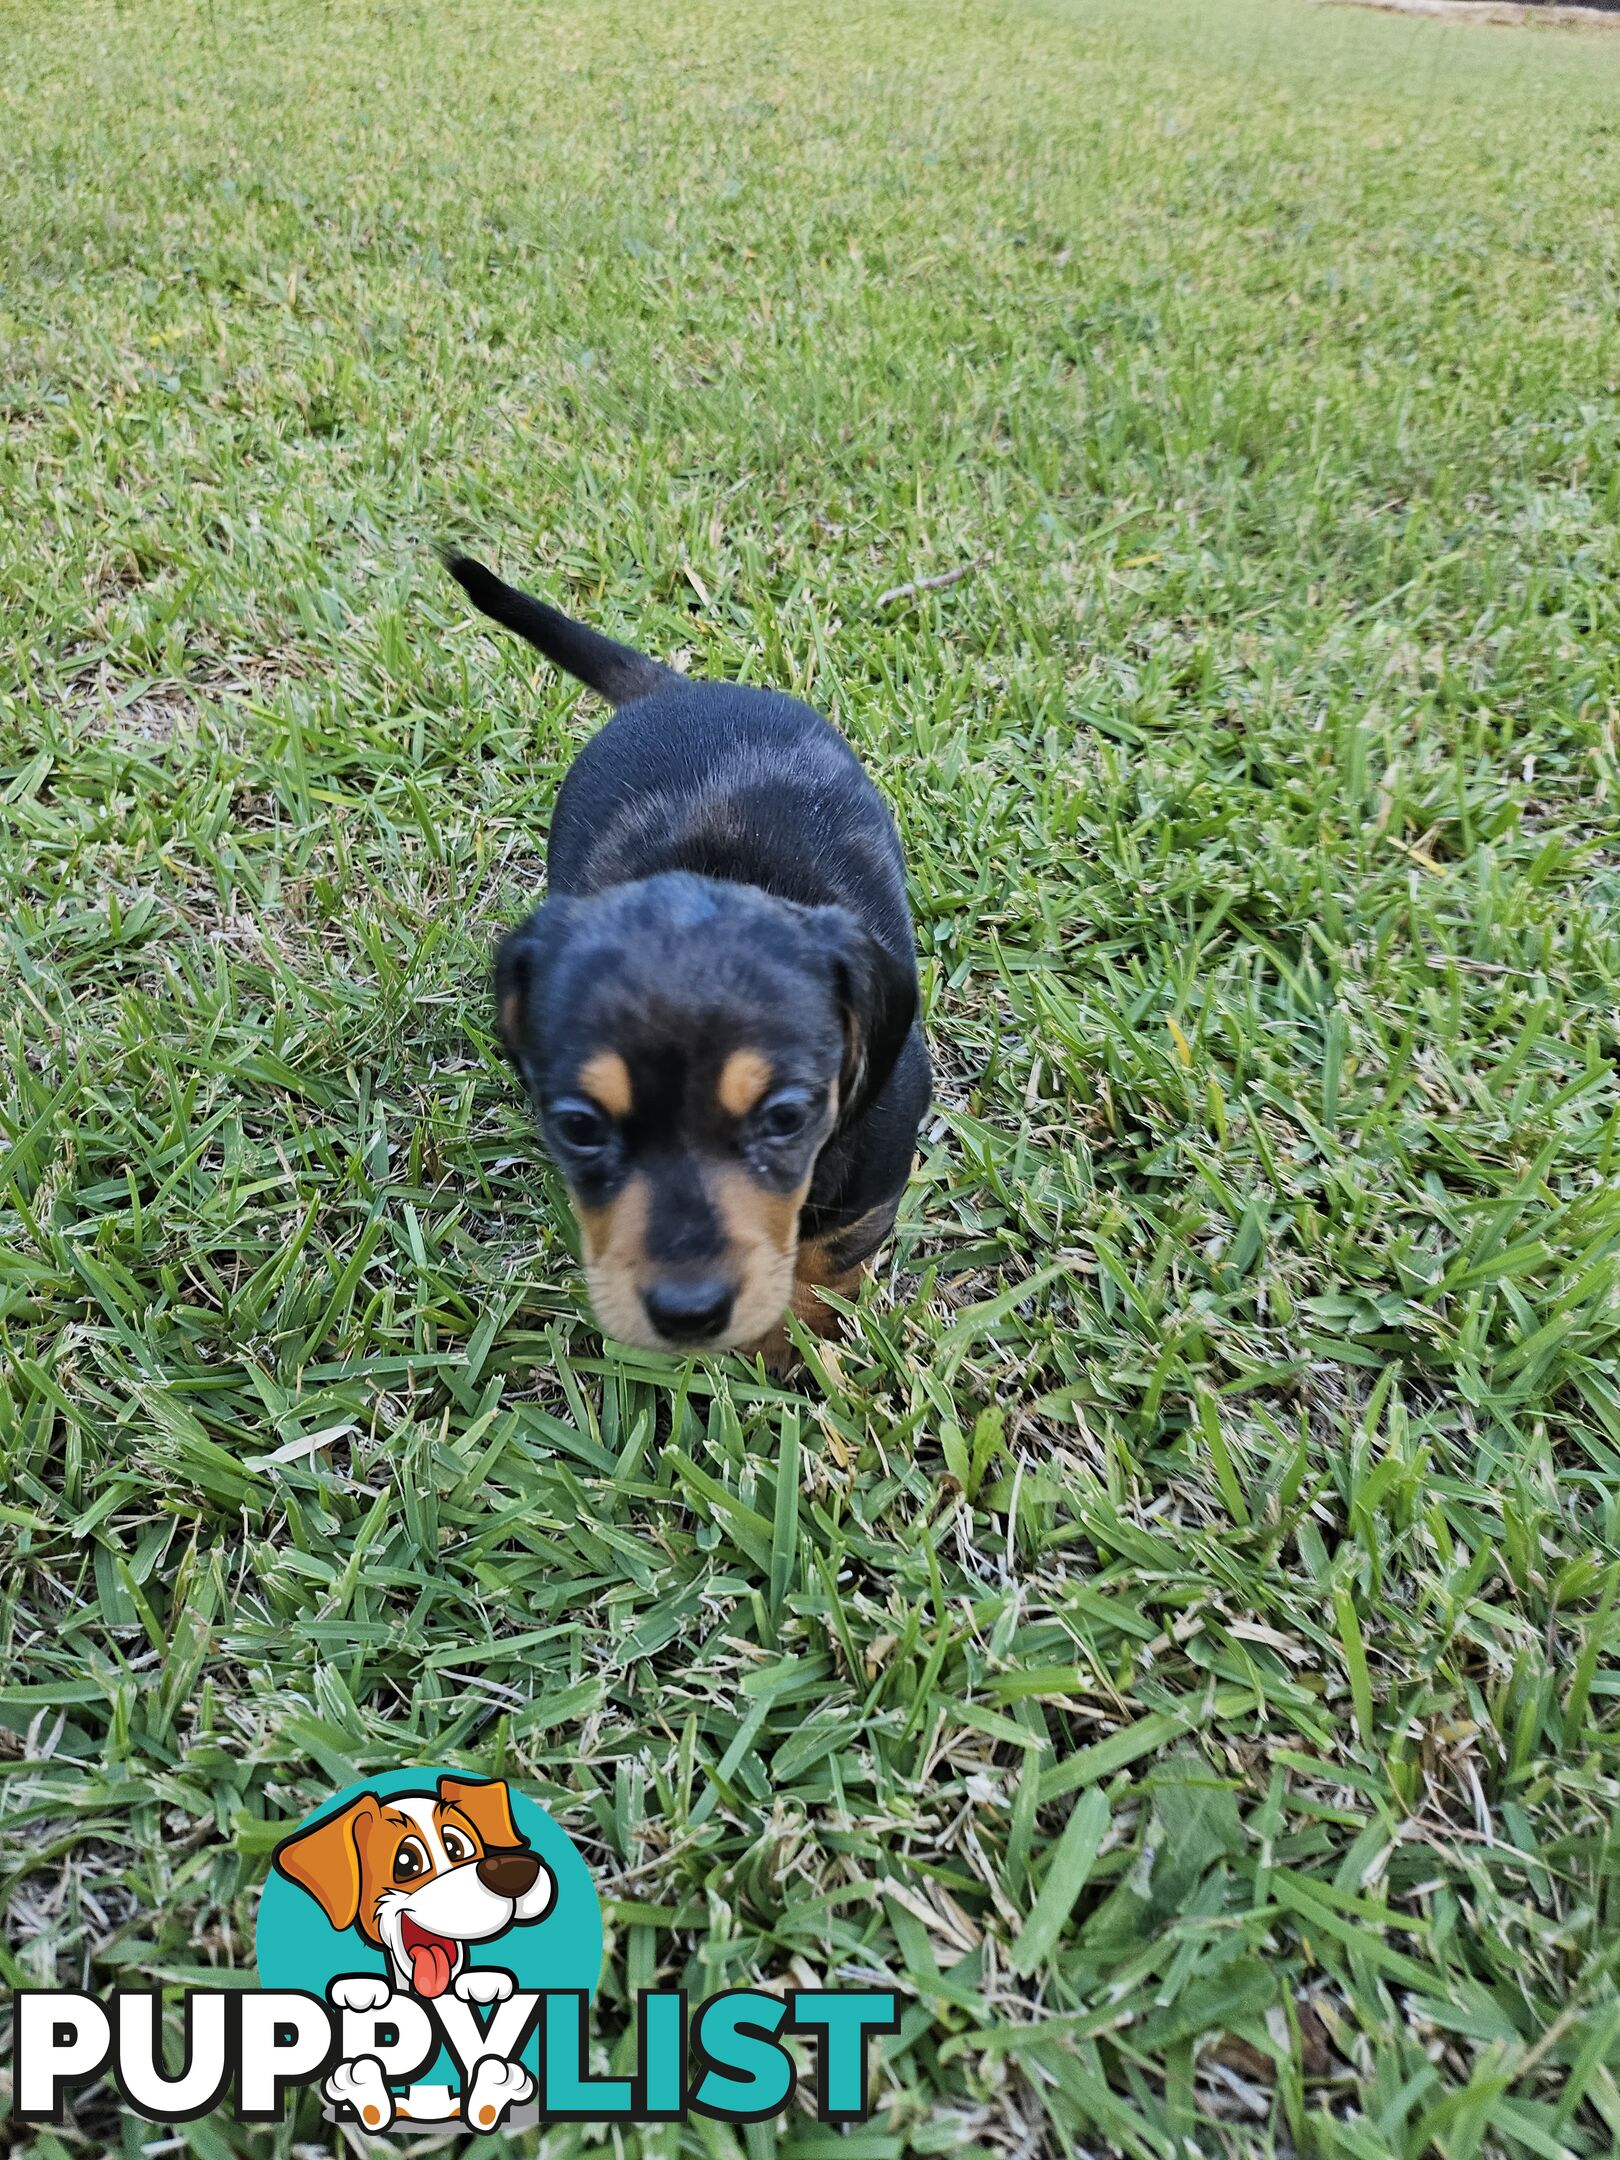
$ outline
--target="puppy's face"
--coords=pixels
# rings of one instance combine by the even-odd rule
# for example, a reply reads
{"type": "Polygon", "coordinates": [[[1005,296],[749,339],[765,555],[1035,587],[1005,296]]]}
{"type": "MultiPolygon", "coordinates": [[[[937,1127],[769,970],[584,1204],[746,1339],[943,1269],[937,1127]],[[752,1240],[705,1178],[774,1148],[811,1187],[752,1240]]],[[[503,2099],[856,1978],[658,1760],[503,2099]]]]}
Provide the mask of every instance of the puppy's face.
{"type": "Polygon", "coordinates": [[[614,887],[594,898],[553,900],[504,942],[496,968],[500,1034],[534,1101],[547,1147],[566,1179],[578,1217],[588,1286],[603,1331],[633,1345],[665,1349],[726,1348],[757,1341],[781,1316],[791,1296],[798,1221],[818,1155],[837,1126],[856,1115],[890,1070],[915,1011],[915,979],[839,908],[802,908],[748,887],[676,873],[614,887]]]}
{"type": "Polygon", "coordinates": [[[466,1963],[466,1945],[496,1938],[513,1925],[542,1919],[555,1901],[556,1879],[517,1831],[505,1782],[443,1778],[435,1791],[382,1797],[368,1791],[342,1811],[283,1842],[275,1853],[276,1868],[317,1900],[334,1928],[355,1928],[365,1941],[385,1951],[398,1984],[428,1998],[443,1994],[466,1963]]]}

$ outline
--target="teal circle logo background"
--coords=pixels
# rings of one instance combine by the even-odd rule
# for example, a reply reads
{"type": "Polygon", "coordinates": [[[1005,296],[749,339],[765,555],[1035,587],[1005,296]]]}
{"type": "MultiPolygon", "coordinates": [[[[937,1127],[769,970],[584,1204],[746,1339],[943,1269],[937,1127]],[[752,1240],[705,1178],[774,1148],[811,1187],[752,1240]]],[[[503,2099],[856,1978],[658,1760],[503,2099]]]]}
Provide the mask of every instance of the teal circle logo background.
{"type": "MultiPolygon", "coordinates": [[[[539,1804],[510,1783],[507,1788],[514,1822],[527,1844],[550,1868],[556,1883],[556,1901],[540,1922],[512,1925],[500,1938],[467,1945],[467,1962],[474,1967],[496,1967],[512,1974],[519,1991],[582,1990],[593,2000],[604,1960],[601,1905],[586,1864],[569,1837],[539,1804]]],[[[347,1974],[389,1974],[387,1955],[352,1928],[334,1929],[314,1897],[272,1867],[263,1891],[254,1935],[260,1986],[273,1990],[301,1990],[323,1997],[331,1980],[347,1974]]],[[[384,1800],[403,1794],[434,1793],[441,1777],[477,1782],[482,1774],[445,1766],[386,1773],[348,1785],[283,1834],[288,1838],[339,1812],[369,1792],[384,1800]]],[[[457,2081],[449,2056],[442,2052],[423,2080],[430,2083],[457,2081]]],[[[538,2071],[538,2038],[532,2035],[520,2058],[532,2074],[538,2071]]]]}

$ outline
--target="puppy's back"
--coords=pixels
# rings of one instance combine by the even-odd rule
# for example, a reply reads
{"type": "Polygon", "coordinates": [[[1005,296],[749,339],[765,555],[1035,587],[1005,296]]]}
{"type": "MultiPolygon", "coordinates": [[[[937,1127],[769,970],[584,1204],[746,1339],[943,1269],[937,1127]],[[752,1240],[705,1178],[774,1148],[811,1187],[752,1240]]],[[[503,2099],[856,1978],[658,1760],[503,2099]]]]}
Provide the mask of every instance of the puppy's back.
{"type": "Polygon", "coordinates": [[[784,694],[730,684],[688,683],[673,693],[658,691],[625,705],[579,753],[560,790],[549,842],[549,875],[553,890],[584,894],[614,883],[676,869],[755,886],[806,906],[842,903],[895,953],[910,953],[912,936],[898,836],[885,801],[842,736],[816,711],[784,694]]]}
{"type": "Polygon", "coordinates": [[[815,710],[780,692],[686,679],[657,662],[582,625],[467,557],[449,550],[445,565],[475,605],[619,708],[612,720],[580,751],[559,792],[548,847],[550,884],[556,893],[586,895],[611,885],[676,870],[749,885],[803,905],[843,904],[897,957],[911,958],[913,939],[898,838],[887,805],[842,736],[815,710]]]}

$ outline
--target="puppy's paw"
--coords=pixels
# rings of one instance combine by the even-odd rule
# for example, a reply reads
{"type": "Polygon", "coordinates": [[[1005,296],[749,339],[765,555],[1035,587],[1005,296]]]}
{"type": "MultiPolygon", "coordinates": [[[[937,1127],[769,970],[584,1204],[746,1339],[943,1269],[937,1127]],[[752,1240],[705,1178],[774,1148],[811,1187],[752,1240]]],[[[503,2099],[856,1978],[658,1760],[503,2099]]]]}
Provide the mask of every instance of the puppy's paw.
{"type": "Polygon", "coordinates": [[[748,1344],[740,1346],[738,1354],[751,1363],[757,1358],[762,1359],[768,1374],[775,1379],[787,1379],[802,1362],[798,1348],[792,1341],[785,1323],[779,1322],[763,1336],[748,1344]]]}
{"type": "Polygon", "coordinates": [[[352,2062],[338,2064],[325,2078],[322,2089],[325,2097],[339,2111],[346,2103],[366,2130],[380,2131],[390,2128],[394,2119],[394,2103],[383,2077],[381,2065],[376,2057],[363,2056],[352,2062]]]}
{"type": "Polygon", "coordinates": [[[379,2010],[387,2004],[394,1992],[386,1976],[367,1974],[338,1976],[328,1985],[328,1998],[338,2010],[361,2012],[379,2010]]]}
{"type": "Polygon", "coordinates": [[[509,2108],[526,2100],[534,2092],[534,2080],[521,2065],[507,2063],[495,2057],[488,2057],[478,2064],[464,2100],[463,2119],[469,2128],[482,2132],[491,2130],[498,2126],[509,2108]]]}
{"type": "Polygon", "coordinates": [[[487,2005],[502,2003],[511,1996],[515,1988],[514,1976],[502,1969],[469,1967],[454,1980],[452,1991],[463,2002],[487,2005]]]}

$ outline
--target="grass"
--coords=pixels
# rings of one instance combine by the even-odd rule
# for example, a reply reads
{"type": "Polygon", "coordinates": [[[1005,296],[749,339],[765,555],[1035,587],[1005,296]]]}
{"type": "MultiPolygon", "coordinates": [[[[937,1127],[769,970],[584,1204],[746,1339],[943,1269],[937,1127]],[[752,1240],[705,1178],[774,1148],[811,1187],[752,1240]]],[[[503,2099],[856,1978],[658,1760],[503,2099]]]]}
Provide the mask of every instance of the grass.
{"type": "MultiPolygon", "coordinates": [[[[437,1759],[518,1777],[581,1842],[607,1900],[604,2056],[636,1986],[872,1977],[904,1997],[874,2120],[841,2155],[1598,2156],[1620,2138],[1620,1193],[1620,861],[1620,39],[1244,0],[616,5],[7,5],[0,99],[0,881],[1,1876],[7,1982],[181,1985],[250,1966],[254,1902],[279,1825],[352,1776],[437,1759]],[[896,802],[912,867],[939,1100],[890,1264],[804,1387],[603,1350],[584,1310],[563,1210],[490,1039],[488,946],[540,886],[548,804],[597,712],[520,649],[485,634],[431,558],[447,533],[653,651],[811,695],[834,713],[896,802]]],[[[832,2137],[797,2112],[775,2127],[645,2132],[637,2152],[818,2160],[832,2137]]],[[[102,2089],[39,2155],[170,2150],[102,2089]]],[[[296,2132],[196,2125],[199,2155],[323,2150],[312,2113],[296,2132]]]]}

